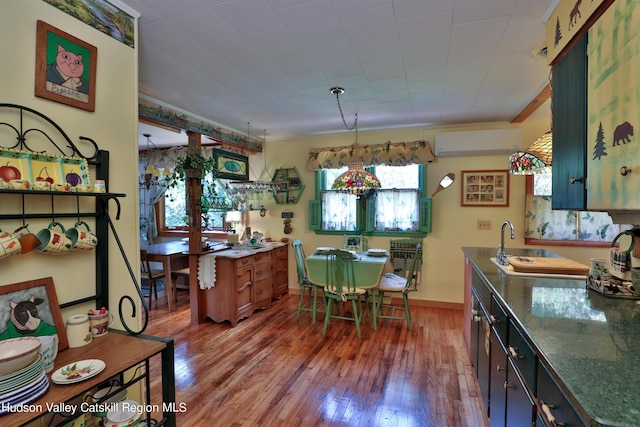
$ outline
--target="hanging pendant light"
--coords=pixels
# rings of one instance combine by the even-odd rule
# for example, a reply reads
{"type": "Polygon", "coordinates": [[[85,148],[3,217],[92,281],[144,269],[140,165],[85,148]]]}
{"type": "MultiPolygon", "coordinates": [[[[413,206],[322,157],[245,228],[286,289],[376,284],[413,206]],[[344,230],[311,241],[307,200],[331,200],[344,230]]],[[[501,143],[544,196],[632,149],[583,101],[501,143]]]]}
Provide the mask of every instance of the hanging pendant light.
{"type": "Polygon", "coordinates": [[[333,183],[331,188],[334,190],[347,191],[359,197],[371,197],[377,188],[378,190],[381,186],[380,182],[376,176],[364,169],[362,162],[350,163],[348,170],[336,178],[333,183]]]}
{"type": "Polygon", "coordinates": [[[536,140],[530,147],[523,151],[516,152],[510,155],[509,160],[509,173],[516,175],[527,175],[547,173],[551,172],[552,160],[552,132],[549,131],[536,140]]]}
{"type": "MultiPolygon", "coordinates": [[[[350,163],[347,171],[337,177],[334,181],[331,188],[334,190],[346,191],[357,196],[364,199],[371,197],[375,195],[375,191],[381,187],[380,181],[375,175],[365,170],[363,163],[360,161],[350,163]]],[[[343,94],[345,90],[340,87],[334,87],[329,90],[335,95],[341,117],[347,131],[355,130],[356,141],[354,145],[357,145],[358,131],[357,125],[358,121],[358,117],[355,113],[354,121],[352,126],[348,126],[344,116],[340,102],[339,95],[343,94]]]]}

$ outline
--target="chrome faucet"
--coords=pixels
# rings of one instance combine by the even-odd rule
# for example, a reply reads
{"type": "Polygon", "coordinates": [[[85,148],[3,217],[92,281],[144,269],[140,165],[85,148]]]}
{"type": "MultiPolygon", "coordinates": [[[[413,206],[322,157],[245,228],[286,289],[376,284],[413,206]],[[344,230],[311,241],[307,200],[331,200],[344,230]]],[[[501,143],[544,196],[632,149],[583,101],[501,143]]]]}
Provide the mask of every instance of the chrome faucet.
{"type": "Polygon", "coordinates": [[[497,252],[497,261],[502,265],[508,265],[507,256],[505,252],[504,235],[505,226],[508,226],[510,229],[510,238],[515,240],[515,233],[513,225],[510,221],[506,221],[502,224],[501,231],[501,239],[500,246],[497,252]]]}

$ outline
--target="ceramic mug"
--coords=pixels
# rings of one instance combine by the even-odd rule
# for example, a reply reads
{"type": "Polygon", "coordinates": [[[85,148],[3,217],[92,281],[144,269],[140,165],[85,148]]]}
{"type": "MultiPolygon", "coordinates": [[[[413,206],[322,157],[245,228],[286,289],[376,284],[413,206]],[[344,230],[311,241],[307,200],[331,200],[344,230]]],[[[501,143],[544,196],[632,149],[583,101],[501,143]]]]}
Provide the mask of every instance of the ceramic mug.
{"type": "Polygon", "coordinates": [[[108,408],[113,404],[127,399],[127,389],[122,389],[111,397],[94,406],[93,405],[101,401],[107,395],[115,391],[116,386],[112,386],[100,389],[92,395],[89,395],[85,400],[92,404],[91,410],[95,410],[91,414],[94,426],[102,426],[106,425],[108,408]]]}
{"type": "Polygon", "coordinates": [[[18,239],[21,245],[21,253],[24,254],[32,251],[36,249],[42,242],[37,238],[35,234],[31,233],[28,228],[28,225],[23,225],[25,226],[19,228],[14,231],[14,234],[18,239]]]}
{"type": "Polygon", "coordinates": [[[88,315],[90,324],[90,331],[93,337],[98,337],[107,334],[110,326],[114,323],[114,316],[107,311],[103,313],[94,315],[90,314],[88,315]]]}
{"type": "Polygon", "coordinates": [[[78,192],[92,192],[93,188],[93,187],[91,184],[87,183],[81,183],[72,188],[73,191],[78,192]]]}
{"type": "Polygon", "coordinates": [[[43,360],[44,364],[45,372],[48,373],[52,371],[54,367],[54,362],[56,357],[58,353],[58,339],[57,335],[48,335],[46,336],[40,336],[38,337],[42,344],[40,350],[40,354],[43,360]]]}
{"type": "Polygon", "coordinates": [[[94,249],[97,244],[97,237],[92,233],[88,224],[83,221],[77,221],[74,225],[74,227],[66,231],[66,236],[70,239],[71,245],[71,250],[89,251],[94,249]],[[84,226],[85,230],[81,229],[81,226],[84,226]]]}
{"type": "Polygon", "coordinates": [[[19,254],[23,251],[19,240],[13,233],[8,232],[4,232],[0,230],[0,259],[19,254]]]}
{"type": "Polygon", "coordinates": [[[36,236],[41,243],[36,249],[37,252],[59,255],[68,253],[71,247],[71,241],[67,235],[63,226],[59,223],[54,221],[55,222],[50,223],[48,227],[37,232],[36,236]],[[60,230],[56,230],[57,227],[60,230]]]}
{"type": "Polygon", "coordinates": [[[50,182],[46,181],[35,181],[32,185],[32,189],[38,191],[50,191],[52,187],[50,182]]]}
{"type": "Polygon", "coordinates": [[[90,324],[88,315],[84,314],[74,315],[68,318],[66,328],[68,344],[70,348],[74,348],[81,347],[88,344],[92,341],[92,335],[90,332],[90,324]]]}
{"type": "Polygon", "coordinates": [[[7,183],[5,183],[6,188],[10,189],[19,190],[29,190],[30,188],[30,182],[25,180],[11,180],[7,183]]]}

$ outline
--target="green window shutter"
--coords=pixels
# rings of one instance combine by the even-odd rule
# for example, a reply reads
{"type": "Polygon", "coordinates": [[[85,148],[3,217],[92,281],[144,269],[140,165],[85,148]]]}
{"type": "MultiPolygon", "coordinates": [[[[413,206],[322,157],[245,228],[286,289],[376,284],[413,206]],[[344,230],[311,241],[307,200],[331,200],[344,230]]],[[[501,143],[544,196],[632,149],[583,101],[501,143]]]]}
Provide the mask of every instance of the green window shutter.
{"type": "Polygon", "coordinates": [[[321,200],[309,200],[309,230],[320,230],[322,223],[322,207],[321,200]]]}
{"type": "Polygon", "coordinates": [[[375,226],[376,204],[375,200],[376,199],[372,200],[371,199],[367,201],[365,211],[365,231],[369,232],[375,231],[375,226]]]}
{"type": "Polygon", "coordinates": [[[419,213],[420,216],[419,221],[419,228],[421,232],[431,232],[432,214],[432,198],[420,198],[419,213]]]}

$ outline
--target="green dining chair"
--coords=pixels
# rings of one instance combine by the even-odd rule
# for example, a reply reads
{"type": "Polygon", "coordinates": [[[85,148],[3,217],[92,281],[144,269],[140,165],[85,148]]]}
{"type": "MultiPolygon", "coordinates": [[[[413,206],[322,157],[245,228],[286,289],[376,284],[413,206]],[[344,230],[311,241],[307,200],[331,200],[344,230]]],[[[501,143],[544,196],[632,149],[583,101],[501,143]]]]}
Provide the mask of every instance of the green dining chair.
{"type": "Polygon", "coordinates": [[[297,239],[292,242],[292,246],[296,262],[298,279],[298,283],[300,286],[300,298],[296,318],[298,320],[302,311],[308,311],[312,313],[312,324],[316,324],[316,318],[317,312],[321,312],[324,310],[319,310],[319,307],[324,306],[324,298],[322,288],[309,281],[304,260],[306,258],[303,246],[301,240],[297,239]],[[318,294],[320,294],[320,301],[318,301],[318,294]],[[305,295],[307,300],[305,303],[305,295]]]}
{"type": "Polygon", "coordinates": [[[377,298],[373,298],[377,305],[377,309],[373,310],[374,315],[373,324],[374,331],[377,325],[377,319],[384,319],[407,320],[407,329],[411,331],[411,318],[408,294],[417,290],[419,279],[422,255],[420,243],[417,243],[415,252],[407,270],[406,276],[390,273],[383,274],[378,285],[374,290],[377,294],[377,298]],[[402,294],[404,306],[401,306],[392,304],[392,295],[397,295],[402,294]],[[404,316],[396,315],[396,310],[404,310],[404,316]],[[385,314],[385,310],[390,310],[390,314],[385,314]]]}
{"type": "Polygon", "coordinates": [[[335,319],[352,320],[355,324],[358,338],[361,338],[360,324],[362,320],[363,313],[362,308],[362,299],[365,295],[367,291],[362,288],[358,288],[354,269],[354,264],[355,260],[354,255],[350,252],[338,249],[334,249],[326,253],[327,260],[326,265],[326,278],[327,282],[324,290],[326,301],[325,319],[323,331],[324,336],[331,318],[335,319]],[[352,316],[348,316],[339,312],[333,313],[334,305],[343,302],[348,302],[351,301],[352,316]]]}

